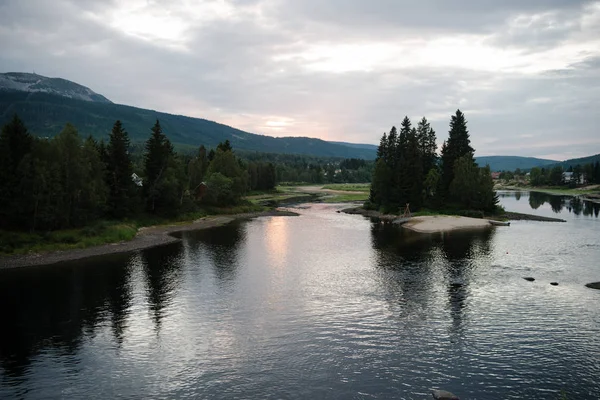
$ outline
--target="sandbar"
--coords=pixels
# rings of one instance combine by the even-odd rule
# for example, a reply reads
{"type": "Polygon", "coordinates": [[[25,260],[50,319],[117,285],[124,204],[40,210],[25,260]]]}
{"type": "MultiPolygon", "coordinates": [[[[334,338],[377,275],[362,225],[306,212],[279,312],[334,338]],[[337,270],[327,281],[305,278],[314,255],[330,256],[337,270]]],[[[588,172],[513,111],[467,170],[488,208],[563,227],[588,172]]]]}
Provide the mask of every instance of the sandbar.
{"type": "Polygon", "coordinates": [[[421,233],[429,233],[444,232],[462,229],[477,229],[488,228],[492,226],[487,219],[482,219],[458,216],[447,216],[442,215],[438,216],[424,216],[411,218],[401,226],[421,233]]]}

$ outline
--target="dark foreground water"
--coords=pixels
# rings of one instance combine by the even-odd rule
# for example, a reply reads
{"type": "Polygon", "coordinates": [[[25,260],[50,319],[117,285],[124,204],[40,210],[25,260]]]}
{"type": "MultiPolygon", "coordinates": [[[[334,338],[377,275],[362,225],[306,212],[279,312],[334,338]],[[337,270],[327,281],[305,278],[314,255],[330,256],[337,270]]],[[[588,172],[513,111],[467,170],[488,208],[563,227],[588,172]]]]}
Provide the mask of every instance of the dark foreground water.
{"type": "Polygon", "coordinates": [[[567,218],[568,223],[518,222],[483,232],[422,235],[334,212],[340,206],[314,205],[298,210],[302,216],[263,218],[185,235],[182,243],[131,254],[48,267],[0,271],[0,398],[17,398],[305,399],[427,399],[432,386],[450,390],[464,399],[556,399],[562,389],[573,399],[600,399],[600,292],[584,287],[585,282],[600,281],[600,222],[597,205],[573,206],[567,198],[561,203],[526,194],[503,196],[508,209],[567,218]],[[524,276],[536,277],[535,283],[522,280],[524,276]]]}

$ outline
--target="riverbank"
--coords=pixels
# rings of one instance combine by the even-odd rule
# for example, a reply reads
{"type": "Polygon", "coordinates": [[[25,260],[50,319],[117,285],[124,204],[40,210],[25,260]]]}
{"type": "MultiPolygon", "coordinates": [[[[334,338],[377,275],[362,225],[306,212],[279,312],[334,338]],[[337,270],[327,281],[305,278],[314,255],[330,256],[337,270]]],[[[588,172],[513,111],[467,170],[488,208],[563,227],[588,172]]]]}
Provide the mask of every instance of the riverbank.
{"type": "Polygon", "coordinates": [[[465,229],[482,229],[489,228],[493,226],[487,219],[483,219],[458,216],[449,216],[441,215],[439,216],[432,216],[412,217],[406,222],[402,224],[403,227],[419,233],[431,233],[446,232],[465,229]]]}
{"type": "MultiPolygon", "coordinates": [[[[361,215],[371,218],[375,218],[385,222],[395,223],[411,230],[424,233],[444,232],[453,230],[464,229],[478,229],[492,226],[499,225],[496,218],[492,220],[485,218],[475,218],[462,216],[446,215],[418,216],[406,218],[393,214],[385,214],[372,210],[367,210],[361,207],[355,207],[346,209],[340,211],[348,214],[361,215]]],[[[548,222],[567,222],[562,219],[526,214],[511,212],[506,212],[499,219],[514,220],[522,220],[548,222]]]]}
{"type": "Polygon", "coordinates": [[[403,226],[405,228],[422,233],[430,233],[445,232],[462,229],[475,229],[488,228],[494,225],[487,219],[448,215],[417,216],[413,217],[404,217],[393,214],[385,214],[372,210],[367,210],[361,207],[355,207],[340,211],[349,214],[360,215],[403,226]]]}
{"type": "Polygon", "coordinates": [[[519,186],[496,184],[495,186],[495,190],[517,191],[523,191],[543,193],[547,194],[560,196],[587,197],[600,199],[600,185],[590,185],[585,187],[575,188],[553,187],[543,187],[523,186],[519,186]]]}
{"type": "Polygon", "coordinates": [[[131,252],[177,242],[182,240],[175,235],[182,232],[206,229],[225,225],[237,219],[248,219],[266,216],[297,216],[298,214],[293,212],[275,209],[266,211],[204,217],[186,224],[170,224],[140,228],[134,238],[130,240],[79,249],[33,253],[18,255],[0,256],[0,269],[47,265],[110,254],[131,252]]]}

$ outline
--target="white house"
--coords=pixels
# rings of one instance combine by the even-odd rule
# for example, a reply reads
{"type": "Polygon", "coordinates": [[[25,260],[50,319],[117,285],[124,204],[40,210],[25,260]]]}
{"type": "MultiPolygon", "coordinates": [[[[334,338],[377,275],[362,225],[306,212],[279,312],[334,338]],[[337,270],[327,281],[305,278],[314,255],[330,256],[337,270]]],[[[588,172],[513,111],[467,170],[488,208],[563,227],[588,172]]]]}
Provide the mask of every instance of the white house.
{"type": "Polygon", "coordinates": [[[141,187],[143,186],[143,182],[142,178],[140,178],[137,174],[133,173],[132,173],[131,177],[133,182],[138,186],[141,187]]]}

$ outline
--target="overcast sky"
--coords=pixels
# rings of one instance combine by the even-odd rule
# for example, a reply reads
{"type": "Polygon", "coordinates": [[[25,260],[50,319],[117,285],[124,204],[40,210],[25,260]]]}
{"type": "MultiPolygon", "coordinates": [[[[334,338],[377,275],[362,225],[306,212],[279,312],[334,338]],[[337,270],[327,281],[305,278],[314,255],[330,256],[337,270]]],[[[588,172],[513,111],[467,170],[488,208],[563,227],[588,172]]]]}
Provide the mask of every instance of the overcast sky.
{"type": "Polygon", "coordinates": [[[276,136],[310,136],[324,139],[377,144],[381,135],[407,115],[415,122],[424,115],[431,121],[440,142],[447,137],[449,117],[459,107],[467,116],[472,142],[479,155],[521,155],[563,159],[600,153],[600,1],[554,0],[177,0],[0,0],[0,72],[21,71],[68,79],[84,85],[118,103],[209,119],[252,132],[276,136]]]}

